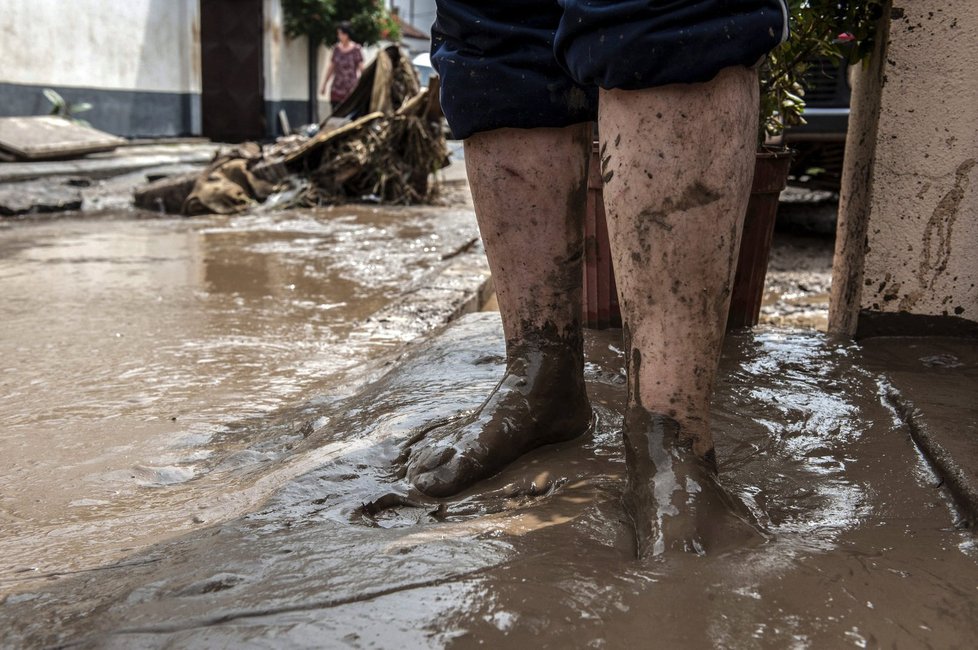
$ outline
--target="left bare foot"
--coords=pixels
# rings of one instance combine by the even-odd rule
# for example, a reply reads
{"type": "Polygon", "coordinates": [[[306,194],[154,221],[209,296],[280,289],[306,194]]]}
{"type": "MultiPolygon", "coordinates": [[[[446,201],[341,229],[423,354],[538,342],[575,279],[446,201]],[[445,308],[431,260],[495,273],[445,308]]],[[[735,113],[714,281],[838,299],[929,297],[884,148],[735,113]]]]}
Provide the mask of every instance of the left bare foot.
{"type": "Polygon", "coordinates": [[[637,557],[659,556],[666,551],[679,551],[702,554],[736,546],[750,545],[766,540],[765,536],[747,508],[718,482],[715,458],[712,449],[702,457],[695,454],[689,441],[681,438],[679,425],[669,417],[648,412],[640,406],[632,406],[626,416],[624,430],[626,461],[628,476],[622,503],[635,528],[637,557]]]}
{"type": "Polygon", "coordinates": [[[434,497],[451,496],[496,473],[520,456],[540,446],[572,439],[584,433],[591,424],[591,409],[586,393],[578,346],[517,347],[510,353],[505,375],[480,408],[467,417],[433,430],[408,451],[405,470],[407,478],[419,491],[434,497]]]}

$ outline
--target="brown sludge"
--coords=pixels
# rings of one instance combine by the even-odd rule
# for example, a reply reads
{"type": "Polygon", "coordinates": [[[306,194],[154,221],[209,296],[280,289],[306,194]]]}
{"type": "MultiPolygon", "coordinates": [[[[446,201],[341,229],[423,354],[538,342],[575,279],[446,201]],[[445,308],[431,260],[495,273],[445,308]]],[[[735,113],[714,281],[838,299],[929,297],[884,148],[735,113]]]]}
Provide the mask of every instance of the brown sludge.
{"type": "Polygon", "coordinates": [[[0,230],[0,496],[0,598],[26,580],[87,571],[121,560],[139,549],[249,511],[290,478],[319,465],[317,457],[289,453],[323,404],[350,394],[379,371],[393,349],[440,324],[467,301],[488,274],[471,211],[451,208],[346,207],[192,219],[133,219],[129,213],[24,222],[0,230]]]}
{"type": "Polygon", "coordinates": [[[592,434],[532,452],[491,479],[456,497],[437,501],[418,494],[394,476],[394,463],[407,441],[437,420],[477,407],[502,373],[501,329],[493,313],[467,317],[405,356],[388,375],[347,399],[316,407],[319,424],[289,453],[318,457],[320,466],[286,485],[256,512],[132,555],[114,566],[53,582],[25,580],[2,604],[4,644],[37,646],[67,643],[115,647],[207,647],[267,642],[305,648],[341,642],[353,647],[532,647],[545,643],[557,647],[949,647],[970,645],[978,631],[978,552],[971,532],[954,530],[952,509],[885,398],[886,379],[864,367],[858,348],[814,333],[772,330],[728,336],[713,406],[721,480],[771,538],[707,554],[667,553],[661,561],[635,562],[632,536],[621,505],[625,466],[621,436],[625,385],[619,332],[592,333],[587,342],[588,389],[598,419],[592,434]]]}
{"type": "Polygon", "coordinates": [[[426,494],[437,497],[453,495],[483,479],[490,477],[524,454],[543,445],[567,441],[585,433],[592,419],[583,377],[582,341],[580,334],[562,341],[554,332],[544,332],[522,344],[511,346],[505,374],[484,403],[470,415],[426,432],[405,450],[404,474],[410,483],[426,494]]]}

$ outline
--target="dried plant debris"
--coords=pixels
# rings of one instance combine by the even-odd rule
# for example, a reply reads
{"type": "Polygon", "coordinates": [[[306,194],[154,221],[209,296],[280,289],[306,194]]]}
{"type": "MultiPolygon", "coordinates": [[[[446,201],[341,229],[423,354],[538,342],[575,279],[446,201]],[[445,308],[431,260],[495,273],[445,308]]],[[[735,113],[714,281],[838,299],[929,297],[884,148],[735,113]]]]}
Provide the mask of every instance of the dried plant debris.
{"type": "Polygon", "coordinates": [[[427,202],[434,197],[434,188],[429,181],[432,173],[444,165],[447,155],[444,137],[423,119],[415,115],[400,114],[388,117],[373,117],[363,122],[343,137],[333,139],[323,146],[318,166],[309,170],[310,185],[300,200],[306,206],[319,205],[366,199],[395,204],[414,204],[427,202]]]}
{"type": "Polygon", "coordinates": [[[262,204],[271,196],[288,198],[275,200],[275,207],[309,207],[357,201],[368,201],[405,205],[431,202],[438,196],[432,173],[447,165],[448,154],[437,97],[437,81],[428,88],[419,88],[417,76],[406,55],[395,48],[388,48],[371,64],[351,98],[344,102],[313,137],[293,133],[263,147],[251,142],[219,154],[190,187],[185,178],[179,188],[191,189],[182,202],[173,200],[175,188],[164,182],[137,189],[138,205],[166,207],[179,204],[181,213],[187,215],[240,213],[262,204]],[[166,201],[154,195],[167,191],[166,201]]]}

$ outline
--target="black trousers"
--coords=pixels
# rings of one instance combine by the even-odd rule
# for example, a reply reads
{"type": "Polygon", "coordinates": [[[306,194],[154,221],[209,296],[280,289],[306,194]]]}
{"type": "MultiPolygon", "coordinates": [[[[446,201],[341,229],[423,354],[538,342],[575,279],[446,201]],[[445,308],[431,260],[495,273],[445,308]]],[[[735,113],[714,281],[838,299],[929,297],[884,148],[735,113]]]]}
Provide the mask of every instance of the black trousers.
{"type": "Polygon", "coordinates": [[[464,138],[478,132],[501,128],[561,127],[597,119],[597,88],[641,89],[677,83],[707,82],[724,68],[736,65],[752,66],[788,36],[788,15],[784,0],[437,0],[437,18],[432,30],[432,63],[441,76],[442,107],[455,137],[464,138]]]}

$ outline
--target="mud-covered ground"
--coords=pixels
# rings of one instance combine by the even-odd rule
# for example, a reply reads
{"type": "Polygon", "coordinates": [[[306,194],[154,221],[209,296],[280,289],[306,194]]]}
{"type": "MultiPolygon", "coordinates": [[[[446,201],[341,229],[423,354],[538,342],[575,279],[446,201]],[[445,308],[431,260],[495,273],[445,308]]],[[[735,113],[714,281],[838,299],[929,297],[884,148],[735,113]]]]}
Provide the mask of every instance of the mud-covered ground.
{"type": "Polygon", "coordinates": [[[827,327],[829,295],[831,280],[835,219],[838,206],[836,197],[827,193],[812,193],[789,188],[779,206],[778,221],[771,252],[760,319],[761,324],[825,331],[827,327]]]}
{"type": "Polygon", "coordinates": [[[207,647],[680,647],[684,648],[969,647],[978,629],[978,555],[971,532],[955,530],[953,509],[911,441],[906,426],[886,401],[886,378],[864,369],[858,349],[815,333],[771,329],[728,336],[714,407],[722,481],[761,521],[767,536],[745,546],[717,543],[703,556],[677,554],[646,562],[635,561],[632,537],[620,505],[624,469],[620,433],[624,383],[619,332],[596,333],[588,339],[588,389],[598,417],[593,431],[574,441],[537,450],[491,479],[452,499],[422,498],[397,478],[398,457],[423,428],[476,406],[501,373],[501,331],[496,313],[469,316],[401,359],[389,375],[334,403],[309,405],[310,431],[260,471],[271,472],[299,458],[309,471],[286,483],[255,511],[125,556],[97,570],[57,579],[27,576],[3,604],[4,640],[9,645],[61,645],[120,648],[207,647]]]}
{"type": "Polygon", "coordinates": [[[369,378],[373,363],[400,349],[404,342],[444,321],[485,274],[473,216],[468,211],[452,209],[381,209],[363,206],[208,218],[136,218],[128,212],[22,221],[0,230],[0,550],[0,592],[23,577],[75,571],[102,564],[138,548],[251,508],[293,472],[263,472],[301,438],[307,424],[301,404],[336,400],[369,378]],[[272,424],[267,415],[291,409],[292,419],[272,424]]]}
{"type": "Polygon", "coordinates": [[[0,224],[0,522],[0,647],[525,647],[970,647],[978,631],[978,555],[973,534],[955,526],[961,517],[916,447],[885,375],[864,361],[858,348],[803,327],[824,326],[832,240],[788,218],[773,250],[765,321],[793,325],[728,337],[713,408],[722,481],[762,523],[767,536],[749,545],[717,544],[703,557],[676,555],[639,564],[620,504],[624,467],[620,438],[624,367],[619,332],[591,333],[588,343],[588,388],[597,416],[595,428],[580,439],[533,452],[496,477],[454,498],[436,501],[414,493],[398,476],[400,454],[422,429],[476,407],[501,373],[501,333],[497,314],[471,315],[426,342],[408,343],[448,315],[437,308],[478,279],[450,265],[478,251],[464,186],[450,186],[442,199],[452,207],[403,209],[347,208],[197,219],[134,219],[132,214],[0,224]]]}

